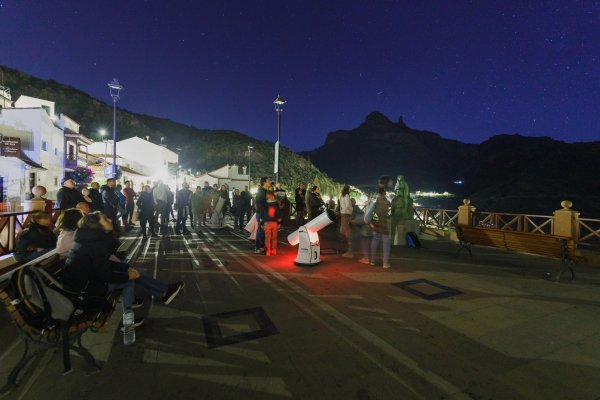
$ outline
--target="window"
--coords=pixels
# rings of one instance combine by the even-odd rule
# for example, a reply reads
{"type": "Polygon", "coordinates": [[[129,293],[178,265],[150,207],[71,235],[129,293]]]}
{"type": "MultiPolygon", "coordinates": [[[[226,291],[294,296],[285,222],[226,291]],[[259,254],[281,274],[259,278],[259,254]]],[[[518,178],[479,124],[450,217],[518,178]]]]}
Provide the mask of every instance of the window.
{"type": "Polygon", "coordinates": [[[47,151],[47,143],[46,141],[42,141],[42,149],[43,151],[47,151]]]}
{"type": "Polygon", "coordinates": [[[56,175],[54,178],[54,186],[58,186],[58,178],[56,175]]]}
{"type": "Polygon", "coordinates": [[[58,154],[58,150],[56,147],[54,150],[54,155],[57,156],[58,154]]]}

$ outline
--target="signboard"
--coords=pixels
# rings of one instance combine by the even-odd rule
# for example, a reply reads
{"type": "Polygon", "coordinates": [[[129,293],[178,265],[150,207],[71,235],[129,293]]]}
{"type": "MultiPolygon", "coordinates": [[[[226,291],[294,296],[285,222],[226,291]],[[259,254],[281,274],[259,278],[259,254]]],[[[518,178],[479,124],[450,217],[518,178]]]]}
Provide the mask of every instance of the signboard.
{"type": "Polygon", "coordinates": [[[16,137],[8,137],[2,136],[0,140],[0,156],[9,157],[19,157],[20,155],[21,145],[20,138],[16,137]]]}

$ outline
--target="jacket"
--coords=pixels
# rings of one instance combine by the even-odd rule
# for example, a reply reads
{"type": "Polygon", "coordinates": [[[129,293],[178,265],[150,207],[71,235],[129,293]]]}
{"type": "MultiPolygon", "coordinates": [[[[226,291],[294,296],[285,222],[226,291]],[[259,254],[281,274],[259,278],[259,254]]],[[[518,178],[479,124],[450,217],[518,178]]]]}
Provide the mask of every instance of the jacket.
{"type": "Polygon", "coordinates": [[[102,195],[100,193],[98,189],[89,189],[90,193],[89,196],[92,200],[91,209],[92,213],[94,211],[100,211],[102,212],[104,208],[103,203],[102,195]]]}
{"type": "Polygon", "coordinates": [[[76,207],[77,204],[84,201],[83,195],[79,191],[64,186],[58,190],[57,195],[57,200],[59,207],[63,210],[76,207]]]}
{"type": "Polygon", "coordinates": [[[351,201],[350,196],[346,194],[346,195],[340,198],[340,213],[343,214],[352,214],[353,212],[353,207],[351,201]]]}
{"type": "Polygon", "coordinates": [[[374,212],[373,219],[372,223],[374,231],[382,234],[389,235],[389,222],[390,218],[389,216],[391,204],[389,200],[383,195],[378,195],[376,199],[374,212]]]}
{"type": "Polygon", "coordinates": [[[57,239],[54,233],[39,225],[33,222],[31,222],[25,230],[21,234],[17,241],[14,252],[14,257],[17,261],[21,261],[29,254],[35,251],[34,248],[52,249],[56,246],[57,239]]]}
{"type": "Polygon", "coordinates": [[[302,211],[306,209],[305,199],[306,195],[306,190],[304,189],[297,188],[295,191],[295,196],[296,210],[298,211],[302,211]]]}
{"type": "Polygon", "coordinates": [[[110,218],[116,216],[120,202],[118,195],[116,193],[116,189],[110,187],[106,185],[103,185],[100,190],[102,195],[103,202],[104,208],[104,213],[110,218]]]}
{"type": "Polygon", "coordinates": [[[109,257],[118,249],[120,242],[111,235],[100,230],[92,229],[77,229],[74,239],[75,243],[71,249],[67,258],[64,270],[60,276],[65,287],[73,291],[85,291],[85,297],[106,297],[108,292],[107,283],[126,283],[129,279],[127,264],[110,261],[109,257]]]}
{"type": "Polygon", "coordinates": [[[145,216],[152,216],[154,213],[154,201],[153,196],[151,192],[142,192],[139,196],[137,201],[137,205],[140,212],[142,214],[145,216]]]}

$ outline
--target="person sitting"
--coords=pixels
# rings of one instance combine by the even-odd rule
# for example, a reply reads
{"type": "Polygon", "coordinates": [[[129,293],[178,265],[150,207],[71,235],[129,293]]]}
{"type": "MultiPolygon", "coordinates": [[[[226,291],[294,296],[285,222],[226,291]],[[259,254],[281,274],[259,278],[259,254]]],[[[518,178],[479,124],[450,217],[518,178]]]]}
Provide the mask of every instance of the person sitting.
{"type": "MultiPolygon", "coordinates": [[[[105,299],[109,291],[122,289],[122,305],[124,313],[141,306],[142,302],[137,302],[134,307],[134,282],[138,283],[150,294],[160,297],[165,304],[169,304],[177,295],[184,286],[183,282],[178,282],[170,285],[146,276],[128,264],[121,261],[114,255],[121,243],[111,235],[113,227],[112,221],[100,212],[94,212],[83,217],[77,224],[78,228],[75,233],[73,246],[70,250],[61,276],[64,286],[72,291],[84,293],[83,309],[86,309],[86,303],[93,307],[97,304],[98,299],[105,299]]],[[[136,318],[134,326],[139,326],[144,322],[144,318],[136,318]]]]}
{"type": "Polygon", "coordinates": [[[56,253],[59,255],[60,259],[66,259],[70,250],[74,244],[74,238],[78,223],[85,214],[78,208],[73,208],[64,211],[59,217],[57,224],[57,229],[59,233],[56,245],[56,253]]]}
{"type": "Polygon", "coordinates": [[[38,212],[32,215],[32,219],[28,226],[23,231],[17,241],[14,253],[14,257],[17,261],[22,262],[30,261],[42,255],[55,248],[57,239],[51,228],[52,222],[51,216],[45,212],[38,212]]]}

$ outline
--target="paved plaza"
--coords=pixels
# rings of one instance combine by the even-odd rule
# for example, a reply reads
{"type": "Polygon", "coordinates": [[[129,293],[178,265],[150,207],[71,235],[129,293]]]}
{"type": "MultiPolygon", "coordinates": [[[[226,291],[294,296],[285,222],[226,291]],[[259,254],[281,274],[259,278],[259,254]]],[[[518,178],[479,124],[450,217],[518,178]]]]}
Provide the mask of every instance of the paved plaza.
{"type": "MultiPolygon", "coordinates": [[[[183,236],[173,234],[142,242],[135,229],[126,239],[137,254],[136,265],[163,281],[185,280],[184,292],[168,306],[148,298],[138,314],[147,317],[146,323],[136,330],[137,344],[125,348],[119,328],[120,310],[116,311],[104,332],[84,334],[84,342],[104,368],[94,374],[80,357],[73,355],[74,371],[63,377],[60,352],[49,351],[33,361],[21,375],[20,387],[3,396],[8,399],[131,399],[496,399],[600,399],[600,270],[590,265],[579,265],[577,279],[556,284],[544,279],[545,273],[558,271],[559,261],[474,246],[472,259],[464,252],[457,256],[458,244],[447,240],[424,237],[422,249],[393,248],[390,270],[367,265],[343,258],[330,249],[344,250],[330,227],[322,235],[322,264],[310,267],[294,266],[295,250],[284,243],[288,231],[281,232],[279,253],[275,258],[255,254],[248,236],[227,228],[220,230],[201,229],[201,233],[183,236]]],[[[0,377],[5,378],[22,353],[22,345],[5,312],[0,313],[0,330],[3,345],[0,354],[0,377]]]]}

